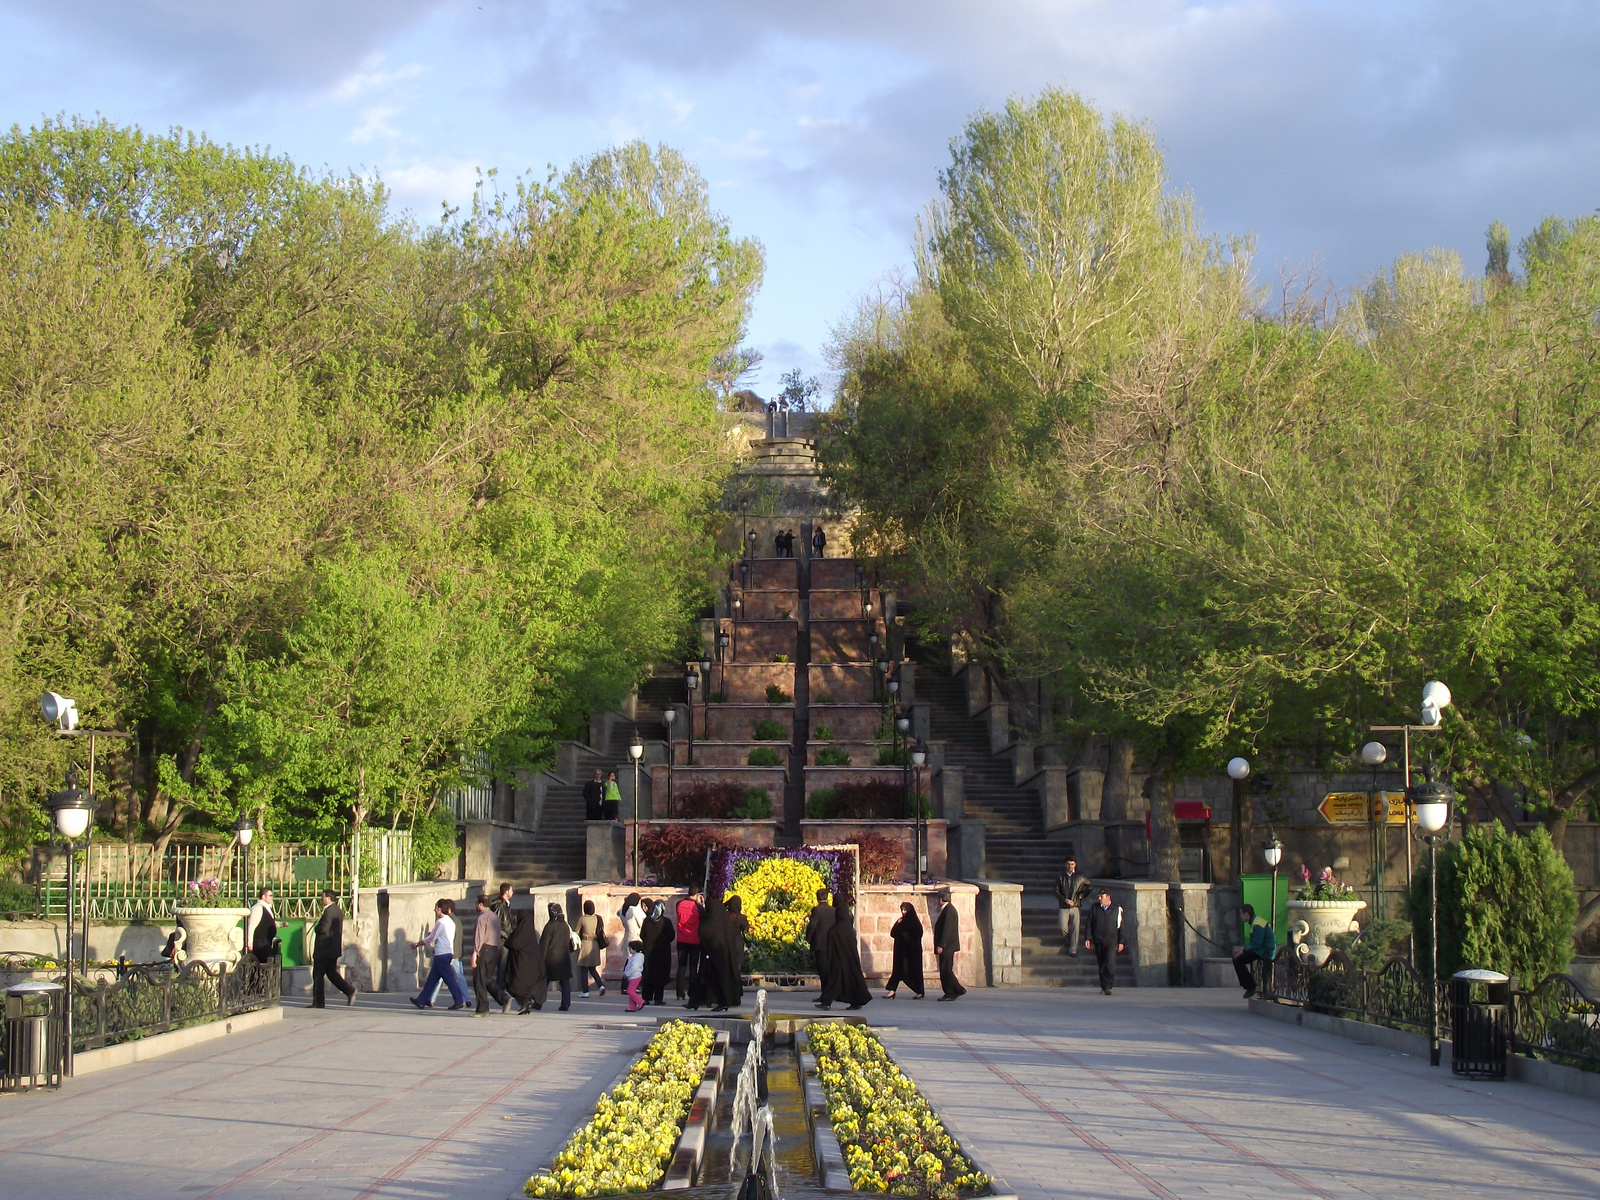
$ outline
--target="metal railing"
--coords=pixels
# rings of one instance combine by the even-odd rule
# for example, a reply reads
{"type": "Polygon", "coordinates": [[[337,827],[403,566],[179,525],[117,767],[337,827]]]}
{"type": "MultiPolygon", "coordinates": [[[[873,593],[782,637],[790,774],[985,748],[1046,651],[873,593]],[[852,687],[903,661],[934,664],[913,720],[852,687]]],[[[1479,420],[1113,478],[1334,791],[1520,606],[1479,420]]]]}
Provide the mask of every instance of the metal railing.
{"type": "MultiPolygon", "coordinates": [[[[1430,1027],[1429,994],[1438,1008],[1439,1027],[1447,1037],[1451,1024],[1448,979],[1431,984],[1404,959],[1391,959],[1375,972],[1358,969],[1337,951],[1320,967],[1300,961],[1291,947],[1281,948],[1269,972],[1261,962],[1254,966],[1258,995],[1264,999],[1389,1027],[1427,1033],[1430,1027]]],[[[1515,1053],[1600,1072],[1600,1003],[1569,975],[1554,975],[1530,989],[1512,991],[1513,1028],[1512,1048],[1515,1053]]]]}
{"type": "Polygon", "coordinates": [[[1513,1048],[1517,1053],[1600,1072],[1600,1003],[1569,975],[1554,975],[1531,990],[1513,991],[1513,1048]]]}
{"type": "Polygon", "coordinates": [[[461,788],[442,791],[440,800],[453,812],[458,823],[463,823],[470,820],[491,820],[494,816],[494,796],[492,786],[468,786],[461,788]]]}
{"type": "Polygon", "coordinates": [[[118,978],[89,980],[75,974],[73,997],[73,1052],[103,1047],[264,1008],[280,1002],[281,957],[275,956],[263,964],[247,953],[236,966],[191,961],[176,969],[164,964],[123,967],[118,978]]]}

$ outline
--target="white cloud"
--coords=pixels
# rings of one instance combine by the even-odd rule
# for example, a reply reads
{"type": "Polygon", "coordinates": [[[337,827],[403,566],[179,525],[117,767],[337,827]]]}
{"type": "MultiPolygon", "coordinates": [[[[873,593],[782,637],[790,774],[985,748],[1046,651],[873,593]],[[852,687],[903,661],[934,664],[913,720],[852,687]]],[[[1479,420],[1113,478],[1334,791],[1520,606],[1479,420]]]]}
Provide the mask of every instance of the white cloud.
{"type": "Polygon", "coordinates": [[[361,110],[361,122],[349,133],[349,140],[357,144],[368,142],[378,138],[395,138],[399,136],[398,130],[390,123],[390,118],[400,115],[404,110],[398,106],[377,105],[361,110]]]}
{"type": "Polygon", "coordinates": [[[348,101],[369,94],[390,89],[394,84],[413,79],[423,74],[425,68],[419,63],[411,63],[392,71],[385,71],[380,68],[385,57],[379,53],[369,56],[361,68],[346,75],[328,93],[329,98],[338,101],[348,101]]]}

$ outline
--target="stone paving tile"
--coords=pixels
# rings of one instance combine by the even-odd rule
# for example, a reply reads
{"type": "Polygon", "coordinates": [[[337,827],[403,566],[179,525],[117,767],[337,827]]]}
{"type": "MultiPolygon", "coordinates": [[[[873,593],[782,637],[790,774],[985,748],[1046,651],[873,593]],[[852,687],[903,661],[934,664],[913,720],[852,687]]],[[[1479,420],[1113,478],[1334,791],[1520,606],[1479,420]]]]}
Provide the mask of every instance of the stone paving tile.
{"type": "MultiPolygon", "coordinates": [[[[1249,1016],[1232,991],[1121,990],[1115,995],[1052,989],[972,992],[957,1004],[876,1001],[863,1013],[958,1131],[1025,1197],[1401,1200],[1472,1197],[1600,1197],[1600,1104],[1522,1085],[1461,1082],[1417,1059],[1249,1016]]],[[[574,1013],[472,1020],[464,1014],[416,1013],[399,997],[371,997],[354,1009],[289,1010],[283,1023],[146,1063],[75,1080],[59,1094],[0,1098],[0,1200],[256,1198],[502,1200],[551,1155],[648,1035],[649,1027],[598,1028],[627,1022],[620,997],[575,1002],[574,1013]]],[[[811,1012],[808,996],[773,996],[774,1011],[811,1012]]]]}

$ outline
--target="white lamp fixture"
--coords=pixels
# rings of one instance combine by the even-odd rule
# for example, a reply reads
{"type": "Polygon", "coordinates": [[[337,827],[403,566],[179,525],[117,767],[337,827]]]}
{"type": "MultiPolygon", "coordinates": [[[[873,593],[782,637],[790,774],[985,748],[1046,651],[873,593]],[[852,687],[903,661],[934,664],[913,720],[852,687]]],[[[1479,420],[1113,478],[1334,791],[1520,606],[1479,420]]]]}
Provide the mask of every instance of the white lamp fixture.
{"type": "Polygon", "coordinates": [[[911,760],[913,765],[917,767],[923,766],[926,761],[926,748],[919,743],[911,752],[911,760]]]}
{"type": "Polygon", "coordinates": [[[643,742],[639,734],[635,732],[629,746],[629,754],[636,761],[642,758],[645,747],[643,742]]]}
{"type": "Polygon", "coordinates": [[[79,719],[75,701],[54,692],[44,692],[41,702],[41,711],[45,720],[54,724],[64,732],[70,732],[76,728],[79,719]]]}
{"type": "Polygon", "coordinates": [[[1371,741],[1362,746],[1358,756],[1364,765],[1375,767],[1385,762],[1387,758],[1387,749],[1381,742],[1371,741]]]}
{"type": "Polygon", "coordinates": [[[1275,868],[1281,863],[1283,848],[1282,844],[1273,831],[1269,829],[1268,837],[1262,848],[1264,860],[1269,868],[1275,868]]]}
{"type": "Polygon", "coordinates": [[[1250,775],[1251,765],[1245,758],[1236,756],[1228,761],[1226,769],[1229,777],[1237,781],[1242,781],[1250,775]]]}
{"type": "Polygon", "coordinates": [[[901,717],[896,720],[896,727],[902,735],[909,730],[910,723],[909,718],[901,717]]]}
{"type": "Polygon", "coordinates": [[[1451,705],[1452,697],[1449,687],[1437,679],[1425,683],[1422,694],[1421,720],[1423,725],[1429,727],[1437,727],[1442,721],[1442,710],[1451,705]]]}
{"type": "Polygon", "coordinates": [[[256,827],[255,821],[247,816],[241,816],[235,822],[233,828],[240,844],[247,847],[251,844],[256,827]]]}
{"type": "Polygon", "coordinates": [[[83,836],[93,816],[94,806],[93,796],[77,787],[77,769],[75,765],[68,769],[65,790],[51,794],[49,801],[57,829],[67,841],[72,842],[83,836]]]}
{"type": "Polygon", "coordinates": [[[888,687],[891,693],[897,693],[899,689],[899,684],[898,680],[891,680],[888,685],[888,687]]]}

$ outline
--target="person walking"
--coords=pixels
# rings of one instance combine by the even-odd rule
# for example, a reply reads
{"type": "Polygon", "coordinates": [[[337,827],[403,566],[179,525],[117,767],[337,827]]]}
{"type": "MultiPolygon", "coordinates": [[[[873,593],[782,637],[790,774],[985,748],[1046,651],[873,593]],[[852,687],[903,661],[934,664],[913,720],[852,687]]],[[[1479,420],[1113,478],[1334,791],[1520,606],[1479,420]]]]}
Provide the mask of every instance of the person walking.
{"type": "Polygon", "coordinates": [[[1109,890],[1101,888],[1097,903],[1090,908],[1088,920],[1088,933],[1085,944],[1095,955],[1102,994],[1112,995],[1115,955],[1125,950],[1122,940],[1122,911],[1120,907],[1113,907],[1109,890]]]}
{"type": "Polygon", "coordinates": [[[501,990],[506,990],[506,979],[509,961],[507,947],[515,918],[512,903],[514,888],[510,882],[502,882],[499,886],[497,895],[490,906],[500,920],[501,928],[500,944],[502,952],[499,958],[498,974],[494,984],[501,990]]]}
{"type": "Polygon", "coordinates": [[[505,1010],[510,1006],[510,995],[499,985],[498,978],[502,955],[502,933],[500,917],[493,909],[494,898],[481,893],[477,900],[477,916],[474,928],[474,942],[470,965],[473,970],[473,989],[476,1001],[475,1016],[487,1016],[490,1012],[489,1001],[491,997],[505,1010]]]}
{"type": "Polygon", "coordinates": [[[740,969],[743,953],[743,938],[719,895],[719,889],[713,889],[706,899],[700,930],[704,957],[701,972],[702,992],[701,999],[712,1001],[712,1011],[726,1011],[742,1002],[742,978],[740,969]]]}
{"type": "Polygon", "coordinates": [[[590,994],[589,987],[591,979],[597,987],[600,996],[606,995],[606,986],[601,972],[607,941],[604,931],[604,919],[597,915],[593,900],[585,900],[583,906],[583,913],[580,917],[577,929],[580,945],[580,951],[577,964],[580,972],[581,996],[587,998],[590,994]]]}
{"type": "Polygon", "coordinates": [[[619,915],[623,925],[622,944],[626,945],[641,938],[641,930],[645,914],[640,894],[632,891],[625,897],[619,915]]]}
{"type": "Polygon", "coordinates": [[[666,904],[662,901],[656,901],[650,907],[649,914],[643,923],[640,939],[645,955],[645,968],[641,983],[641,994],[646,1005],[664,1006],[664,988],[672,974],[672,945],[674,938],[673,926],[667,915],[666,904]]]}
{"type": "Polygon", "coordinates": [[[916,914],[914,905],[904,901],[901,905],[901,916],[891,928],[890,933],[893,945],[892,973],[887,985],[884,999],[894,999],[901,982],[911,988],[915,999],[924,999],[925,986],[923,966],[923,926],[916,914]]]}
{"type": "Polygon", "coordinates": [[[620,806],[622,798],[616,772],[611,771],[606,782],[602,808],[602,819],[615,822],[620,820],[620,806]]]}
{"type": "Polygon", "coordinates": [[[677,901],[676,909],[677,971],[675,985],[677,1000],[682,1001],[695,991],[694,982],[698,975],[701,957],[699,935],[701,894],[697,893],[677,901]]]}
{"type": "Polygon", "coordinates": [[[632,1013],[644,1008],[644,1002],[641,996],[641,982],[645,967],[645,959],[643,943],[637,939],[628,943],[629,954],[624,966],[625,992],[628,998],[626,1011],[632,1013]]]}
{"type": "Polygon", "coordinates": [[[316,923],[313,947],[313,991],[311,1008],[325,1009],[325,993],[324,980],[328,981],[345,994],[347,1007],[354,1004],[356,989],[344,980],[339,969],[339,961],[342,954],[342,911],[332,891],[325,889],[322,893],[323,910],[316,923]]]}
{"type": "Polygon", "coordinates": [[[544,950],[538,932],[534,910],[524,909],[515,913],[511,933],[506,944],[506,989],[519,1003],[518,1015],[527,1015],[542,1007],[547,995],[548,981],[545,970],[544,950]]]}
{"type": "Polygon", "coordinates": [[[825,554],[825,548],[827,541],[823,528],[820,524],[815,528],[812,538],[812,554],[814,558],[823,558],[825,554]]]}
{"type": "Polygon", "coordinates": [[[270,887],[262,887],[258,893],[258,899],[251,907],[247,917],[244,943],[257,963],[264,964],[276,953],[274,944],[277,937],[277,927],[272,908],[274,896],[270,887]]]}
{"type": "Polygon", "coordinates": [[[596,769],[591,780],[584,785],[583,794],[585,805],[586,821],[598,821],[606,819],[604,814],[605,786],[601,770],[596,769]]]}
{"type": "Polygon", "coordinates": [[[559,904],[550,902],[547,909],[548,919],[539,939],[544,953],[545,974],[549,982],[559,984],[561,992],[559,1011],[568,1011],[570,1007],[573,969],[572,931],[559,904]]]}
{"type": "Polygon", "coordinates": [[[432,929],[420,940],[411,944],[414,949],[431,947],[432,963],[429,975],[417,997],[410,998],[410,1002],[419,1009],[432,1007],[431,997],[436,993],[441,982],[449,989],[453,1002],[447,1011],[456,1011],[466,1006],[467,996],[463,981],[455,969],[454,949],[457,927],[453,915],[455,902],[448,898],[441,898],[434,904],[435,922],[432,929]]]}
{"type": "Polygon", "coordinates": [[[960,948],[960,929],[959,916],[951,901],[951,894],[946,888],[937,893],[941,908],[934,926],[933,936],[942,992],[941,1001],[955,1001],[967,991],[957,978],[955,964],[960,948]]]}
{"type": "Polygon", "coordinates": [[[1071,956],[1076,957],[1079,951],[1079,941],[1081,937],[1081,910],[1080,903],[1082,896],[1092,885],[1078,870],[1076,860],[1069,857],[1065,862],[1063,870],[1056,880],[1054,888],[1059,908],[1059,927],[1064,947],[1071,956]]]}
{"type": "Polygon", "coordinates": [[[1234,954],[1232,958],[1238,980],[1242,987],[1245,998],[1251,997],[1257,989],[1251,964],[1259,961],[1266,963],[1269,971],[1276,952],[1275,932],[1272,925],[1263,918],[1258,919],[1253,905],[1245,904],[1240,909],[1241,917],[1249,927],[1249,940],[1245,948],[1234,954]]]}
{"type": "Polygon", "coordinates": [[[829,986],[828,961],[826,937],[835,920],[835,914],[828,889],[822,888],[817,891],[815,905],[808,916],[806,931],[806,938],[812,949],[813,964],[818,972],[820,989],[826,993],[829,986]]]}
{"type": "Polygon", "coordinates": [[[824,1009],[830,1008],[834,1000],[845,999],[849,1010],[859,1010],[873,998],[866,983],[860,959],[858,938],[850,909],[842,895],[835,898],[835,918],[825,937],[828,983],[814,1005],[824,1009]]]}

